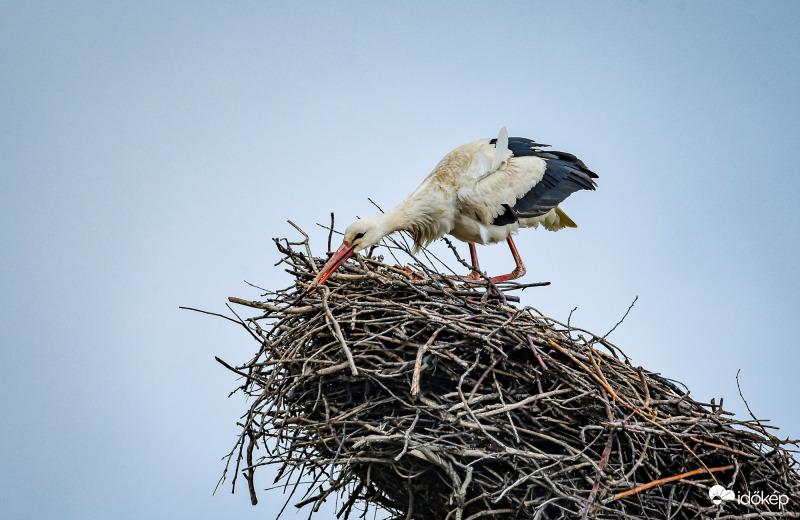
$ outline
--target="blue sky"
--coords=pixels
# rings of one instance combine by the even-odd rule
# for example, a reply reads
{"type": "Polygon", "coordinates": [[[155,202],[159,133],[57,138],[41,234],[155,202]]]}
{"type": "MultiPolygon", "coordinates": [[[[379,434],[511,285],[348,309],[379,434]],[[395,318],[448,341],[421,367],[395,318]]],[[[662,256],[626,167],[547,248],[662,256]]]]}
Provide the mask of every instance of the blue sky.
{"type": "MultiPolygon", "coordinates": [[[[272,518],[281,496],[261,493],[262,503],[253,509],[245,492],[212,494],[246,405],[240,397],[226,398],[238,381],[214,361],[215,354],[233,363],[245,361],[258,347],[244,332],[220,320],[177,309],[182,305],[224,313],[227,296],[259,297],[244,281],[271,288],[285,287],[291,279],[272,264],[279,258],[270,238],[294,235],[287,218],[311,232],[315,252],[323,254],[327,234],[315,226],[335,211],[340,225],[375,212],[366,197],[386,207],[400,203],[448,150],[473,139],[495,136],[500,128],[576,154],[600,175],[597,192],[574,194],[563,206],[580,228],[561,232],[523,231],[517,242],[529,270],[525,281],[552,281],[552,286],[524,292],[524,302],[561,321],[571,315],[573,324],[604,334],[639,295],[635,308],[611,337],[636,363],[687,384],[697,399],[725,398],[726,409],[746,414],[736,389],[736,370],[753,411],[781,427],[779,436],[799,438],[800,277],[797,267],[800,226],[796,158],[800,145],[800,4],[793,2],[580,2],[463,3],[175,3],[7,2],[0,5],[0,232],[3,324],[0,334],[0,506],[6,518],[272,518]]],[[[491,273],[508,272],[512,261],[504,246],[480,248],[481,266],[491,273]]],[[[264,472],[258,487],[272,483],[264,472]]]]}

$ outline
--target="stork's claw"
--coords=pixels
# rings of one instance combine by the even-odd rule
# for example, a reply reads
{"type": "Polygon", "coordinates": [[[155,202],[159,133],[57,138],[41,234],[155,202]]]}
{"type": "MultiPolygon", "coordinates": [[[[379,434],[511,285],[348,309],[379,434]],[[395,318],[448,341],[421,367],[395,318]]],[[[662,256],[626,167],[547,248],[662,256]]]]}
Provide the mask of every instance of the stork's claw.
{"type": "Polygon", "coordinates": [[[497,283],[516,279],[521,277],[526,274],[526,270],[523,264],[513,270],[512,273],[491,278],[492,283],[497,283]]]}
{"type": "Polygon", "coordinates": [[[453,280],[474,284],[478,284],[485,283],[485,281],[478,272],[473,270],[468,275],[464,276],[460,275],[455,275],[449,276],[447,277],[453,280]]]}

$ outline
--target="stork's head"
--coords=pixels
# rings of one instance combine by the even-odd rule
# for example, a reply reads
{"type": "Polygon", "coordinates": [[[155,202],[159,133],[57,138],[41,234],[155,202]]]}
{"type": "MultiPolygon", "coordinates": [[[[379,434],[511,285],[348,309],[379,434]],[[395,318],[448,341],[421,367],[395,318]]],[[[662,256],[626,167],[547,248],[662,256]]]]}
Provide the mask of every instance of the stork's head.
{"type": "Polygon", "coordinates": [[[343,243],[323,267],[309,286],[309,291],[313,291],[317,285],[321,285],[327,280],[329,276],[345,263],[352,255],[361,250],[375,245],[392,230],[386,227],[385,220],[382,215],[378,217],[361,219],[354,222],[346,228],[343,243]]]}

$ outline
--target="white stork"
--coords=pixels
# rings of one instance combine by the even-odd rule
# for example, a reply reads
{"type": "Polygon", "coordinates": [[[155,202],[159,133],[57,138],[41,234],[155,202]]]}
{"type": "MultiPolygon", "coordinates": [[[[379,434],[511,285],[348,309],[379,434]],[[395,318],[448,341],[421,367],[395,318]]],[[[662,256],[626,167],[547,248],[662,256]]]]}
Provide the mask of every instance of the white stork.
{"type": "Polygon", "coordinates": [[[374,217],[357,220],[346,228],[343,242],[312,282],[310,289],[322,284],[349,258],[358,251],[375,245],[388,234],[401,230],[410,232],[418,249],[447,233],[469,244],[473,269],[468,278],[477,281],[479,268],[475,244],[488,244],[507,240],[517,266],[512,273],[491,278],[494,283],[519,278],[527,272],[511,236],[520,228],[541,226],[552,231],[577,225],[557,206],[571,194],[581,189],[594,190],[596,174],[588,169],[584,163],[572,154],[541,149],[548,146],[525,138],[509,137],[505,126],[496,139],[482,139],[460,146],[445,156],[416,190],[403,202],[392,210],[374,217]]]}

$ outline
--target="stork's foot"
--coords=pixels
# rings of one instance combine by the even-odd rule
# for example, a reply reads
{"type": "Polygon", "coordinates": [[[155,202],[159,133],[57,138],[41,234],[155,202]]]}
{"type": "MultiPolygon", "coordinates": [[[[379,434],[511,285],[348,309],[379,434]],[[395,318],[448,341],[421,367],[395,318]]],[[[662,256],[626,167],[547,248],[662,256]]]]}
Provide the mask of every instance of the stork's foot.
{"type": "Polygon", "coordinates": [[[450,279],[475,284],[479,284],[483,282],[483,280],[479,272],[480,267],[479,267],[476,249],[474,243],[469,243],[470,255],[471,253],[472,269],[468,276],[458,276],[460,275],[449,276],[450,279]]]}
{"type": "Polygon", "coordinates": [[[510,234],[506,239],[516,264],[516,268],[509,274],[491,278],[492,283],[497,283],[516,279],[526,275],[526,269],[510,234]]]}
{"type": "Polygon", "coordinates": [[[508,281],[520,278],[526,274],[526,269],[524,265],[520,265],[512,271],[512,273],[491,278],[492,283],[496,283],[508,281]]]}
{"type": "Polygon", "coordinates": [[[476,271],[471,271],[469,275],[464,276],[458,275],[449,275],[448,278],[456,281],[460,281],[470,283],[481,283],[484,281],[480,274],[476,271]]]}
{"type": "MultiPolygon", "coordinates": [[[[492,283],[498,283],[513,280],[520,278],[526,274],[526,270],[524,265],[514,269],[511,273],[494,277],[490,277],[488,280],[492,283]]],[[[450,276],[451,279],[475,285],[487,284],[487,279],[482,278],[479,273],[472,271],[468,276],[450,276]]]]}
{"type": "MultiPolygon", "coordinates": [[[[514,258],[517,267],[509,274],[488,278],[491,283],[498,283],[513,280],[521,277],[526,274],[526,269],[510,234],[507,238],[507,242],[514,258]]],[[[477,270],[479,269],[477,255],[474,244],[469,243],[473,270],[467,277],[457,277],[455,278],[468,283],[477,284],[487,283],[481,277],[477,270]]]]}

